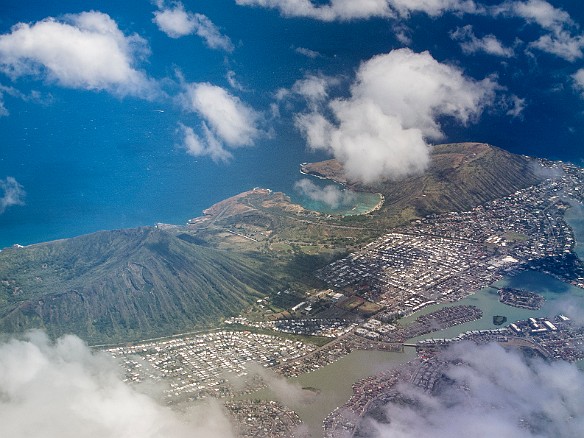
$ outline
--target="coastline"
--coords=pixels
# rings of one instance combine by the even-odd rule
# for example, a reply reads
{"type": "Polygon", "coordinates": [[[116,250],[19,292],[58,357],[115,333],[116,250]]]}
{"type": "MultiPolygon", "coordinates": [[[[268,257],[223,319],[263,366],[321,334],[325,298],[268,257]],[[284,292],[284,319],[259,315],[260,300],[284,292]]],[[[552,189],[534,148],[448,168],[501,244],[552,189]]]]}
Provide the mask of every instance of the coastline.
{"type": "MultiPolygon", "coordinates": [[[[327,180],[344,187],[349,189],[349,184],[346,179],[336,178],[334,176],[328,175],[319,171],[315,170],[310,170],[309,166],[321,165],[325,165],[333,163],[339,167],[340,165],[335,159],[327,160],[326,161],[309,163],[300,163],[300,173],[304,175],[315,177],[321,180],[327,180]]],[[[335,172],[333,169],[328,172],[334,174],[335,172]]],[[[339,169],[336,169],[337,172],[343,172],[339,169]]]]}
{"type": "MultiPolygon", "coordinates": [[[[347,181],[342,181],[316,173],[306,169],[307,166],[315,163],[301,163],[299,172],[304,175],[316,178],[323,181],[329,181],[334,184],[341,186],[344,189],[356,194],[369,195],[376,195],[379,197],[379,201],[372,207],[361,212],[353,214],[354,213],[333,213],[314,210],[320,213],[327,214],[337,215],[345,217],[348,216],[361,216],[370,214],[381,209],[385,202],[385,198],[383,194],[378,192],[370,192],[355,190],[349,187],[347,181]]],[[[356,210],[361,205],[357,204],[350,211],[356,210]]],[[[303,206],[304,208],[308,208],[303,206]]]]}
{"type": "Polygon", "coordinates": [[[380,199],[379,201],[374,207],[367,211],[363,213],[360,213],[363,215],[372,213],[381,209],[385,202],[385,198],[383,194],[379,193],[376,194],[379,195],[380,199]]]}

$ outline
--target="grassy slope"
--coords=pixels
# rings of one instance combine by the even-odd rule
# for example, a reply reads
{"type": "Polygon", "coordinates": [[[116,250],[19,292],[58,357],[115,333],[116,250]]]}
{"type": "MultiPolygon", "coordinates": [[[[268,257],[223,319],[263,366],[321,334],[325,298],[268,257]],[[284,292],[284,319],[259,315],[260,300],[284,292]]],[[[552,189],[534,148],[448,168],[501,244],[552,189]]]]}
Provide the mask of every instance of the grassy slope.
{"type": "Polygon", "coordinates": [[[294,242],[339,241],[337,250],[341,251],[346,243],[359,242],[364,237],[370,240],[390,227],[429,213],[469,209],[476,205],[506,195],[541,180],[533,172],[533,161],[484,144],[454,144],[436,146],[432,152],[432,164],[426,173],[397,182],[387,181],[374,186],[354,188],[384,193],[386,201],[382,209],[372,215],[349,218],[340,222],[300,216],[277,207],[269,208],[242,198],[242,205],[228,214],[223,210],[214,218],[179,238],[174,232],[148,228],[103,232],[66,240],[0,251],[0,331],[18,332],[31,328],[45,328],[52,336],[72,331],[92,343],[120,342],[167,335],[217,323],[224,316],[236,314],[248,303],[283,287],[314,283],[311,272],[326,262],[326,258],[299,254],[277,255],[267,249],[270,241],[294,242]],[[221,230],[248,223],[253,228],[264,228],[273,233],[268,243],[251,252],[248,239],[239,239],[240,244],[225,246],[234,236],[221,230]],[[232,248],[226,251],[202,245],[232,248]]]}
{"type": "Polygon", "coordinates": [[[431,150],[431,165],[423,175],[412,176],[400,181],[388,181],[365,187],[355,187],[368,191],[376,191],[385,195],[385,204],[377,216],[390,216],[400,214],[404,211],[409,211],[412,217],[451,211],[465,211],[485,202],[505,196],[517,190],[540,182],[541,178],[536,174],[533,159],[513,154],[489,145],[477,143],[439,144],[431,150]]]}
{"type": "Polygon", "coordinates": [[[536,173],[537,166],[534,159],[512,154],[499,148],[481,143],[458,143],[433,146],[430,151],[431,160],[428,168],[423,174],[411,176],[397,181],[387,180],[372,184],[365,185],[361,183],[347,180],[342,165],[335,159],[301,166],[304,171],[345,184],[352,189],[359,191],[382,193],[386,201],[381,209],[368,216],[356,216],[343,218],[344,223],[356,225],[360,223],[369,227],[382,229],[403,225],[413,220],[433,213],[437,214],[452,211],[465,211],[484,203],[510,194],[520,189],[541,182],[543,178],[536,173]]]}
{"type": "Polygon", "coordinates": [[[169,334],[215,323],[224,316],[238,313],[247,303],[278,288],[281,283],[265,273],[264,263],[256,258],[205,248],[176,237],[172,233],[149,228],[95,233],[77,238],[2,251],[0,255],[0,331],[19,332],[29,328],[43,328],[53,335],[72,332],[93,343],[124,341],[169,334]]]}

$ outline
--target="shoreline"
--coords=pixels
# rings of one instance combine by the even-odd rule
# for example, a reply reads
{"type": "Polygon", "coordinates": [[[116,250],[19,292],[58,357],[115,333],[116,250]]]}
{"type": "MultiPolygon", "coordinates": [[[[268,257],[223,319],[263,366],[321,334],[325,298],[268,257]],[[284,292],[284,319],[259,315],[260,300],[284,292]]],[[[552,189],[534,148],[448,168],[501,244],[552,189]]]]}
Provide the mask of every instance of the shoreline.
{"type": "MultiPolygon", "coordinates": [[[[158,228],[158,226],[163,224],[174,227],[194,225],[208,220],[211,215],[209,213],[215,207],[226,201],[236,198],[242,198],[249,194],[258,193],[273,193],[273,189],[257,187],[243,191],[233,196],[223,199],[201,211],[201,215],[193,216],[188,219],[182,224],[156,222],[152,224],[141,224],[120,228],[115,227],[106,229],[100,228],[90,231],[63,237],[57,237],[53,239],[34,241],[30,243],[22,244],[16,242],[0,248],[0,252],[5,250],[32,247],[38,245],[67,240],[104,231],[113,231],[129,229],[134,229],[146,227],[158,228]]],[[[381,193],[375,193],[355,191],[347,187],[345,183],[319,175],[308,172],[303,169],[308,163],[300,163],[300,172],[301,174],[317,178],[321,180],[327,180],[355,193],[368,194],[376,194],[380,196],[379,202],[371,208],[363,212],[356,214],[342,214],[318,211],[310,209],[299,203],[289,202],[294,205],[297,205],[305,210],[320,214],[345,217],[350,216],[359,216],[366,215],[378,210],[383,206],[385,199],[381,193]]],[[[288,194],[282,192],[286,197],[291,198],[288,194]]]]}
{"type": "MultiPolygon", "coordinates": [[[[301,163],[299,172],[303,175],[314,177],[320,180],[329,181],[340,186],[345,190],[358,194],[365,194],[378,195],[380,199],[376,204],[376,205],[362,212],[354,214],[349,213],[345,214],[339,213],[334,213],[324,212],[316,210],[310,210],[323,214],[327,214],[336,215],[344,217],[353,216],[361,216],[365,215],[370,214],[381,209],[385,202],[385,198],[383,194],[378,192],[375,193],[362,191],[354,190],[349,187],[346,182],[341,182],[334,179],[330,178],[304,170],[304,168],[308,163],[301,163]]],[[[359,203],[352,208],[353,211],[359,207],[359,203]]],[[[303,206],[303,208],[309,209],[303,206]]]]}
{"type": "Polygon", "coordinates": [[[372,213],[381,209],[385,202],[385,198],[383,194],[379,193],[376,194],[379,195],[380,199],[378,203],[372,208],[365,212],[358,215],[364,215],[372,213]]]}

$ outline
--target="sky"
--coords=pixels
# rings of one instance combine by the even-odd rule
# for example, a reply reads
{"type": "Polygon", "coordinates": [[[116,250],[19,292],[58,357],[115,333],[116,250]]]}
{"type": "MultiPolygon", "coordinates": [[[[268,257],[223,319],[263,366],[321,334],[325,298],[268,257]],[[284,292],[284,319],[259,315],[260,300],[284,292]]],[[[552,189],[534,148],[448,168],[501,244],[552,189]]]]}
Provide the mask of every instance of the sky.
{"type": "Polygon", "coordinates": [[[517,153],[582,163],[581,140],[583,134],[584,68],[583,9],[576,2],[533,0],[370,0],[358,2],[343,0],[220,0],[164,1],[133,0],[127,2],[58,0],[54,2],[3,0],[0,11],[0,247],[69,237],[94,231],[160,223],[184,223],[217,201],[257,186],[284,191],[296,201],[315,201],[334,208],[348,199],[339,188],[310,180],[311,186],[297,174],[300,162],[334,158],[342,161],[350,179],[367,183],[424,172],[429,163],[429,147],[442,142],[483,141],[517,153]]]}

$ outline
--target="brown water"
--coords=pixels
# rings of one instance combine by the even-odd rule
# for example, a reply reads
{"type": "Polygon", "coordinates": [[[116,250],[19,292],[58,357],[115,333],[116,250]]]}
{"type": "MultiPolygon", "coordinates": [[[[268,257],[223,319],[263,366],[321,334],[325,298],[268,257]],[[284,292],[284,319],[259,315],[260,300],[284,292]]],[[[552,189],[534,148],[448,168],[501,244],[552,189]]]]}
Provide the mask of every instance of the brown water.
{"type": "Polygon", "coordinates": [[[355,351],[333,363],[319,369],[288,380],[289,383],[301,388],[309,388],[313,390],[306,396],[292,401],[285,395],[280,395],[268,388],[255,392],[247,397],[253,399],[280,400],[298,413],[308,428],[312,437],[322,437],[322,422],[330,412],[342,405],[352,396],[352,384],[361,379],[406,362],[416,356],[414,349],[406,349],[405,353],[400,353],[377,351],[355,351]]]}
{"type": "MultiPolygon", "coordinates": [[[[533,316],[545,316],[552,317],[561,312],[575,317],[584,313],[584,290],[560,281],[548,275],[530,271],[526,271],[514,276],[506,277],[491,287],[484,288],[461,301],[427,307],[406,318],[402,319],[400,323],[405,324],[420,316],[447,306],[460,305],[475,305],[483,311],[483,317],[478,320],[412,339],[411,341],[427,338],[445,338],[454,337],[466,331],[498,328],[493,323],[493,315],[507,316],[507,324],[517,320],[523,320],[533,316]],[[536,311],[512,307],[499,302],[496,288],[505,286],[526,289],[543,295],[546,300],[541,309],[536,311]]],[[[352,384],[358,380],[404,363],[416,356],[413,348],[406,348],[404,353],[395,353],[375,351],[356,351],[331,364],[312,372],[288,380],[291,385],[313,388],[317,391],[300,400],[285,403],[297,412],[308,427],[313,437],[322,437],[322,422],[330,412],[347,401],[352,394],[352,384]]],[[[584,207],[574,207],[567,212],[566,219],[573,229],[577,242],[584,242],[584,207]]],[[[249,398],[268,399],[278,399],[277,395],[268,389],[264,389],[249,396],[249,398]]],[[[584,244],[578,244],[575,249],[580,258],[584,258],[584,244]]],[[[579,361],[578,367],[584,370],[584,361],[579,361]]]]}

